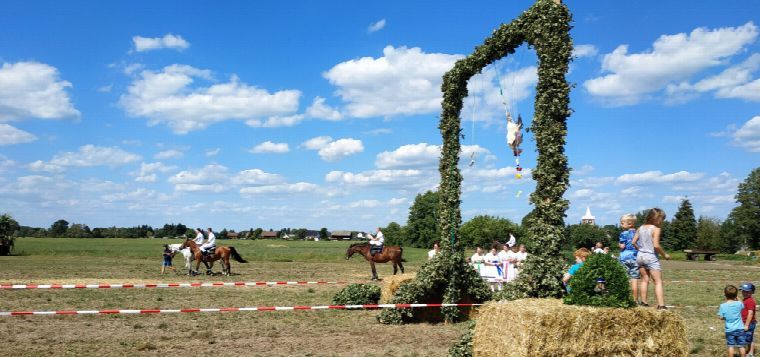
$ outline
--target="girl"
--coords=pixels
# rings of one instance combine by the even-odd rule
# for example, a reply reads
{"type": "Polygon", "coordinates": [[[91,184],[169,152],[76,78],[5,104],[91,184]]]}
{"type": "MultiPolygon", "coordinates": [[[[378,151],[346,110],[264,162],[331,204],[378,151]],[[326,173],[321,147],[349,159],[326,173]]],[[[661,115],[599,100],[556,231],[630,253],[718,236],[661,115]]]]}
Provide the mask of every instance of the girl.
{"type": "Polygon", "coordinates": [[[496,250],[496,246],[493,246],[490,251],[490,252],[485,255],[484,260],[484,264],[485,266],[482,274],[490,284],[490,286],[492,291],[501,290],[502,286],[503,276],[502,262],[496,250]]]}
{"type": "Polygon", "coordinates": [[[664,211],[658,208],[652,208],[647,214],[644,225],[639,228],[632,241],[632,245],[638,250],[637,259],[641,277],[639,306],[647,306],[648,285],[650,276],[654,280],[655,286],[655,294],[657,302],[657,309],[665,309],[662,275],[662,271],[657,253],[669,261],[670,257],[660,246],[661,230],[661,226],[665,219],[666,215],[664,211]]]}

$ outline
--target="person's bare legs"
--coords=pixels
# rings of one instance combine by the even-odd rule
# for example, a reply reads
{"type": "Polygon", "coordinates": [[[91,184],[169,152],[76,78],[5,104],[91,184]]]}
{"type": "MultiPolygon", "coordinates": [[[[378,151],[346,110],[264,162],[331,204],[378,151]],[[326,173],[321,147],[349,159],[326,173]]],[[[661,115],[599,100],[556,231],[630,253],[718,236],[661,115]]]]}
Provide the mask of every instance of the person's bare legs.
{"type": "Polygon", "coordinates": [[[634,300],[638,300],[639,296],[639,290],[638,288],[640,279],[629,279],[632,292],[634,299],[634,300]]]}
{"type": "Polygon", "coordinates": [[[639,301],[642,303],[647,303],[648,297],[648,293],[649,275],[647,270],[643,268],[640,268],[640,275],[641,275],[639,292],[640,296],[639,297],[639,301]]]}
{"type": "Polygon", "coordinates": [[[662,271],[653,270],[649,272],[649,273],[654,281],[655,287],[655,293],[657,304],[657,306],[665,306],[664,299],[664,293],[662,277],[662,271]]]}

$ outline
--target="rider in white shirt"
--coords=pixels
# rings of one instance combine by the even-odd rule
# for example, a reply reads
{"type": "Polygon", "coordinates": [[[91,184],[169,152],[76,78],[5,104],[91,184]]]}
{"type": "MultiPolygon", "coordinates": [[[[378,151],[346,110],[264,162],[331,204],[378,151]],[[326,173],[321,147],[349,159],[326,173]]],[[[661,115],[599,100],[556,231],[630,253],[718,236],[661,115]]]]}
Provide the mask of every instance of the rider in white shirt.
{"type": "Polygon", "coordinates": [[[196,245],[200,247],[202,245],[205,238],[201,229],[202,228],[195,228],[196,236],[193,240],[196,244],[196,245]]]}
{"type": "Polygon", "coordinates": [[[208,232],[207,234],[208,236],[206,241],[201,247],[202,253],[207,254],[215,249],[215,236],[212,230],[212,228],[208,228],[208,232]]]}
{"type": "Polygon", "coordinates": [[[376,233],[374,237],[370,234],[368,234],[370,237],[369,244],[371,245],[370,249],[370,253],[373,257],[377,252],[382,252],[384,241],[384,236],[381,230],[382,229],[378,227],[376,233]]]}

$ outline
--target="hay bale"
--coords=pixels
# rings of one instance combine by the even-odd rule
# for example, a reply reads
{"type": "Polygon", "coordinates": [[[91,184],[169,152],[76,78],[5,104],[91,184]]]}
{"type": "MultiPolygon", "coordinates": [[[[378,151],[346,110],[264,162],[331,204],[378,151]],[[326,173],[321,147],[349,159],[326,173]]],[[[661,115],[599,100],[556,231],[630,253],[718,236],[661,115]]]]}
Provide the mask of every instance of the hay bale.
{"type": "Polygon", "coordinates": [[[414,280],[416,276],[416,273],[406,273],[404,274],[388,276],[383,278],[383,285],[381,289],[381,296],[379,302],[380,304],[384,304],[389,303],[390,299],[394,296],[394,294],[401,284],[408,281],[414,280]]]}
{"type": "Polygon", "coordinates": [[[473,341],[473,356],[536,356],[540,355],[583,356],[688,356],[688,347],[684,323],[678,315],[669,311],[660,311],[650,308],[601,308],[565,305],[558,299],[523,299],[506,302],[491,302],[482,307],[475,329],[473,341]]]}

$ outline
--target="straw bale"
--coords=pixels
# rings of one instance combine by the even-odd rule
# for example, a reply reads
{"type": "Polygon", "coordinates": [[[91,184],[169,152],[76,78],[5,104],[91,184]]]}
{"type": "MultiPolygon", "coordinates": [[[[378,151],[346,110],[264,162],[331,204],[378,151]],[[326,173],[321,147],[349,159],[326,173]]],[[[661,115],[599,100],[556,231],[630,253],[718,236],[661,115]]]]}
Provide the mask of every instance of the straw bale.
{"type": "Polygon", "coordinates": [[[541,355],[574,356],[687,356],[688,348],[684,323],[678,315],[670,311],[659,311],[652,308],[606,308],[566,305],[555,299],[524,299],[506,302],[491,302],[482,307],[476,325],[473,340],[473,356],[537,356],[541,355]]]}
{"type": "Polygon", "coordinates": [[[406,273],[404,274],[388,276],[383,278],[383,285],[381,288],[381,295],[379,303],[383,304],[388,303],[394,294],[401,284],[405,282],[414,280],[416,276],[416,273],[406,273]]]}

